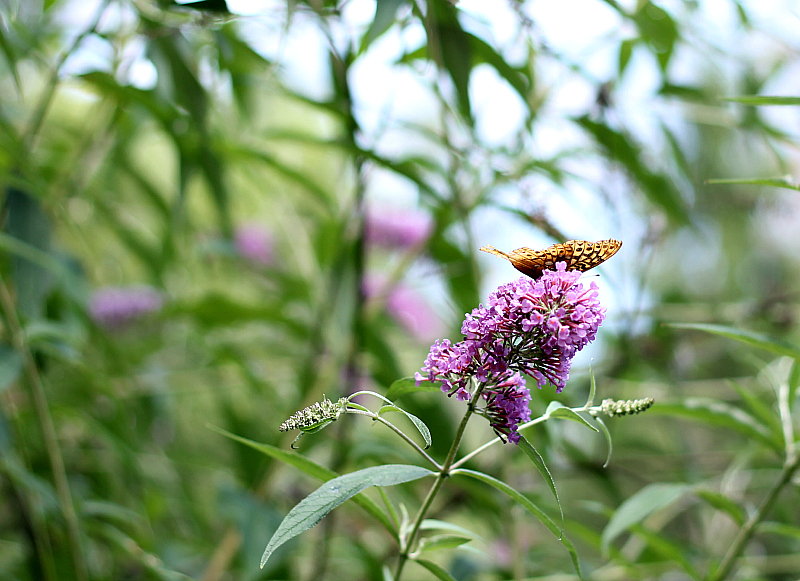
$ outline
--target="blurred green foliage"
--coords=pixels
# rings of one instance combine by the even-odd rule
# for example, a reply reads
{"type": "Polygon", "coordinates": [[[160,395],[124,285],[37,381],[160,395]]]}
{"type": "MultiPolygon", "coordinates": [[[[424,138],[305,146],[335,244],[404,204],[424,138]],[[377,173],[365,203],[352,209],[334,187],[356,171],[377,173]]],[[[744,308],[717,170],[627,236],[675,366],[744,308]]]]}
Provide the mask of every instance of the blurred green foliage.
{"type": "MultiPolygon", "coordinates": [[[[17,580],[94,579],[380,579],[383,562],[395,554],[391,538],[359,508],[335,511],[318,528],[279,549],[264,570],[257,568],[263,548],[287,511],[318,484],[256,450],[223,438],[208,425],[285,450],[293,439],[276,428],[295,411],[327,395],[333,399],[366,386],[381,392],[420,367],[431,337],[414,336],[392,299],[394,289],[407,284],[420,294],[416,311],[438,314],[441,335],[457,339],[461,317],[485,298],[476,251],[510,226],[544,239],[593,237],[576,226],[588,222],[600,236],[624,239],[625,247],[607,270],[614,296],[595,369],[601,397],[657,399],[645,415],[609,421],[615,453],[606,469],[604,441],[570,422],[552,423],[530,435],[550,466],[587,579],[712,579],[735,534],[772,489],[795,445],[798,325],[797,178],[781,178],[797,167],[797,136],[790,131],[796,97],[763,101],[769,90],[781,93],[798,56],[737,1],[727,6],[734,19],[727,44],[708,37],[703,2],[593,2],[614,14],[619,25],[594,47],[609,64],[598,73],[591,54],[567,55],[553,49],[529,2],[508,0],[514,32],[501,44],[464,2],[377,0],[368,23],[353,24],[354,1],[270,2],[254,15],[233,14],[224,1],[16,1],[0,2],[0,185],[3,191],[0,242],[0,578],[17,580]],[[409,85],[394,98],[424,116],[372,121],[381,78],[367,90],[355,82],[357,68],[388,44],[396,44],[390,69],[409,85]],[[488,69],[522,106],[519,124],[500,144],[484,134],[476,77],[488,69]],[[431,222],[424,241],[392,249],[373,244],[365,233],[372,212],[394,212],[403,204],[431,222]],[[148,288],[161,298],[156,308],[121,303],[115,324],[98,315],[98,288],[148,288]],[[327,51],[318,78],[299,65],[313,53],[281,44],[311,33],[327,51]],[[592,95],[578,106],[558,107],[566,77],[592,95]],[[640,110],[625,105],[641,74],[653,85],[640,110]],[[396,182],[413,196],[391,207],[377,189],[396,182]],[[364,290],[370,276],[380,276],[388,286],[374,295],[364,290]],[[764,112],[779,103],[789,122],[764,112]],[[427,105],[406,102],[424,91],[427,105]],[[761,40],[769,50],[739,48],[761,40]],[[736,104],[722,97],[756,96],[736,104]],[[587,207],[575,190],[591,192],[587,207]]],[[[543,526],[480,483],[454,478],[431,515],[480,533],[479,550],[438,553],[408,575],[432,580],[439,567],[457,579],[568,578],[571,557],[543,526]]],[[[741,579],[795,580],[800,572],[797,490],[791,487],[778,496],[735,568],[741,579]]],[[[414,461],[389,433],[350,418],[302,441],[302,453],[339,474],[377,464],[414,461]]],[[[557,514],[550,492],[517,451],[508,446],[469,465],[498,476],[557,514]]],[[[416,393],[401,402],[431,428],[434,455],[446,453],[459,411],[439,393],[416,393]]],[[[577,369],[559,401],[580,406],[588,390],[588,375],[577,369]]],[[[393,488],[405,507],[417,508],[422,487],[413,482],[393,488]]],[[[479,445],[491,432],[476,423],[467,444],[479,445]]],[[[547,390],[533,394],[539,414],[556,395],[547,390]]]]}

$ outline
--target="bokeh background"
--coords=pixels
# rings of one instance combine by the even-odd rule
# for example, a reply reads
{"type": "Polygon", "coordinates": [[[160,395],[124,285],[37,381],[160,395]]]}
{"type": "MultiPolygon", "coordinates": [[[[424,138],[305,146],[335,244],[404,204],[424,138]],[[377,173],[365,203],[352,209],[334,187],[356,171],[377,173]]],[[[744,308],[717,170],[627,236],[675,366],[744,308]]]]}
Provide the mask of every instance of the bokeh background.
{"type": "MultiPolygon", "coordinates": [[[[797,344],[800,254],[799,106],[753,106],[724,99],[748,95],[800,96],[800,8],[795,2],[714,0],[619,1],[353,0],[334,1],[4,0],[0,2],[0,179],[3,191],[0,242],[0,578],[17,580],[282,579],[381,579],[381,565],[397,553],[388,535],[355,506],[344,505],[258,568],[263,548],[285,513],[319,483],[212,430],[210,426],[287,449],[294,436],[276,429],[291,413],[315,401],[369,388],[384,394],[393,381],[418,371],[434,338],[458,339],[461,320],[497,285],[518,276],[508,263],[477,251],[480,246],[541,248],[567,239],[623,239],[622,252],[594,272],[609,314],[597,342],[578,356],[567,389],[534,392],[534,415],[555,398],[566,405],[584,404],[592,365],[600,398],[657,398],[655,407],[642,416],[609,420],[615,451],[606,468],[606,440],[572,422],[549,422],[527,435],[549,463],[587,579],[698,579],[721,558],[746,515],[759,503],[780,472],[786,422],[779,422],[781,403],[794,404],[796,386],[789,359],[723,338],[665,324],[715,322],[797,344]],[[603,548],[601,533],[624,499],[656,483],[675,485],[681,494],[603,548]],[[714,180],[753,179],[753,184],[709,183],[714,180]]],[[[575,579],[569,555],[541,524],[490,489],[452,478],[430,514],[481,534],[468,548],[431,554],[455,579],[575,579]]],[[[337,472],[417,460],[395,436],[350,415],[323,432],[301,439],[300,452],[337,472]]],[[[800,574],[800,513],[797,487],[790,484],[736,566],[740,579],[796,580],[800,574]]],[[[507,445],[471,464],[506,480],[557,517],[550,490],[519,451],[507,445]]],[[[443,395],[423,392],[399,401],[433,430],[433,454],[443,457],[463,408],[443,395]]],[[[386,490],[413,515],[424,487],[419,482],[386,490]]],[[[493,435],[486,425],[473,420],[465,445],[472,448],[493,435]]],[[[411,564],[408,579],[435,578],[411,564]]]]}

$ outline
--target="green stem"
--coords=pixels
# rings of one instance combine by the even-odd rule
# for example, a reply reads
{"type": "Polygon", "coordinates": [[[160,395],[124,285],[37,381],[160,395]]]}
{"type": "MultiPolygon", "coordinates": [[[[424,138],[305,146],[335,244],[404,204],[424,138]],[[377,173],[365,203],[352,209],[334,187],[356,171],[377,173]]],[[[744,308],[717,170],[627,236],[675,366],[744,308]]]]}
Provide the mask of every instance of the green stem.
{"type": "Polygon", "coordinates": [[[800,465],[800,447],[796,447],[791,455],[787,460],[781,472],[780,476],[756,511],[739,531],[719,567],[707,576],[707,581],[721,581],[728,577],[732,570],[735,562],[754,533],[757,526],[772,508],[779,494],[790,481],[800,465]]]}
{"type": "Polygon", "coordinates": [[[76,37],[72,44],[61,56],[53,68],[50,75],[47,85],[28,125],[28,129],[22,139],[23,146],[23,150],[29,153],[32,151],[34,144],[42,125],[45,116],[54,96],[58,81],[60,71],[67,59],[77,48],[84,39],[94,32],[110,0],[107,0],[101,4],[93,21],[90,27],[76,37]]]}
{"type": "Polygon", "coordinates": [[[59,504],[67,526],[68,538],[72,552],[77,581],[87,581],[88,575],[80,538],[80,530],[70,490],[64,462],[42,381],[32,354],[28,346],[22,326],[16,312],[15,304],[2,276],[0,274],[0,300],[12,341],[23,360],[27,377],[30,384],[34,405],[43,435],[47,454],[50,463],[59,504]]]}
{"type": "Polygon", "coordinates": [[[399,581],[404,567],[414,546],[414,542],[429,508],[445,480],[450,475],[450,471],[462,439],[469,419],[474,412],[475,406],[483,390],[483,384],[476,391],[469,403],[468,408],[456,432],[452,445],[444,462],[415,519],[413,528],[402,545],[397,566],[394,575],[394,581],[399,581]]]}
{"type": "Polygon", "coordinates": [[[421,455],[434,466],[437,470],[441,470],[442,466],[437,463],[432,457],[411,438],[401,430],[384,418],[371,411],[351,410],[347,413],[353,413],[367,416],[387,426],[397,434],[416,450],[421,455]]]}
{"type": "MultiPolygon", "coordinates": [[[[452,465],[452,470],[460,467],[471,459],[490,447],[498,443],[504,441],[499,437],[487,442],[471,452],[452,465]]],[[[540,423],[550,418],[550,414],[545,414],[517,427],[519,431],[540,423]]],[[[574,408],[568,408],[575,412],[599,412],[602,406],[581,406],[574,408]]]]}

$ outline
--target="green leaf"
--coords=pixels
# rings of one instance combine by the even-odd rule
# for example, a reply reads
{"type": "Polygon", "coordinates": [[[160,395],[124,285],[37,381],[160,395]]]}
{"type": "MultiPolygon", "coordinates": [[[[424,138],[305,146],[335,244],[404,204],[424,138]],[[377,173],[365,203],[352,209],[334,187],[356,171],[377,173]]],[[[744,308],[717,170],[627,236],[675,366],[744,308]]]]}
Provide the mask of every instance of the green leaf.
{"type": "Polygon", "coordinates": [[[800,105],[800,97],[788,96],[762,96],[755,95],[751,96],[725,97],[720,99],[724,101],[737,102],[748,105],[800,105]]]}
{"type": "Polygon", "coordinates": [[[800,348],[792,344],[771,338],[765,335],[749,331],[721,325],[712,324],[690,323],[665,323],[672,328],[703,331],[709,333],[733,339],[748,345],[760,348],[777,355],[791,357],[795,359],[800,359],[800,348]]]}
{"type": "Polygon", "coordinates": [[[380,415],[389,412],[398,412],[403,414],[411,420],[425,440],[425,449],[430,448],[432,441],[430,431],[425,423],[421,419],[407,411],[394,405],[386,405],[381,407],[378,413],[380,415]]]}
{"type": "Polygon", "coordinates": [[[0,393],[2,392],[12,384],[19,378],[22,368],[22,359],[16,351],[8,345],[0,343],[0,393]]]}
{"type": "Polygon", "coordinates": [[[471,125],[472,121],[470,100],[468,87],[472,64],[472,52],[469,36],[461,27],[457,17],[457,8],[448,0],[431,0],[428,4],[428,37],[429,53],[437,59],[437,64],[448,72],[455,86],[459,110],[466,121],[471,125]]]}
{"type": "Polygon", "coordinates": [[[481,540],[481,536],[467,529],[457,525],[436,519],[424,519],[420,526],[420,530],[444,530],[474,539],[481,540]]]}
{"type": "Polygon", "coordinates": [[[723,184],[746,185],[760,185],[800,191],[800,184],[792,183],[788,177],[782,177],[780,178],[770,178],[760,179],[756,178],[734,179],[710,179],[705,182],[709,184],[723,184]]]}
{"type": "Polygon", "coordinates": [[[413,393],[420,392],[441,393],[441,387],[439,382],[424,381],[417,387],[415,378],[411,377],[406,377],[395,381],[391,384],[386,394],[387,399],[395,401],[408,394],[413,393]]]}
{"type": "Polygon", "coordinates": [[[463,545],[472,541],[472,538],[455,535],[438,535],[422,539],[419,550],[423,552],[444,549],[451,549],[463,545]]]}
{"type": "Polygon", "coordinates": [[[407,0],[377,0],[375,15],[372,22],[363,39],[360,52],[364,52],[371,43],[389,29],[395,20],[397,12],[401,6],[407,2],[407,0]]]}
{"type": "Polygon", "coordinates": [[[173,8],[190,9],[228,15],[230,13],[225,0],[196,0],[182,3],[178,3],[173,1],[173,8]]]}
{"type": "MultiPolygon", "coordinates": [[[[226,437],[246,445],[269,456],[294,467],[306,474],[322,481],[329,481],[339,476],[336,472],[330,470],[314,462],[303,456],[293,452],[289,452],[267,444],[262,444],[233,434],[215,426],[207,424],[207,427],[226,437]]],[[[364,495],[358,495],[352,500],[363,508],[372,516],[381,523],[384,527],[393,537],[397,539],[397,532],[389,519],[376,503],[364,495]]]]}
{"type": "Polygon", "coordinates": [[[380,384],[387,385],[402,373],[397,360],[397,352],[389,343],[387,335],[379,317],[371,319],[362,327],[364,351],[370,355],[370,369],[372,377],[380,384]]]}
{"type": "Polygon", "coordinates": [[[580,579],[583,579],[579,560],[574,547],[570,541],[563,535],[562,531],[545,513],[526,497],[505,483],[486,474],[472,470],[460,468],[451,472],[454,475],[465,475],[482,481],[496,488],[508,496],[527,510],[543,523],[559,540],[569,552],[575,569],[580,579]]]}
{"type": "Polygon", "coordinates": [[[662,71],[666,72],[675,44],[679,37],[678,29],[674,21],[666,11],[651,2],[638,3],[638,8],[631,18],[636,24],[644,41],[651,47],[656,56],[662,71]]]}
{"type": "Polygon", "coordinates": [[[758,532],[763,533],[769,533],[783,536],[800,541],[800,527],[795,526],[788,524],[769,521],[758,523],[757,528],[758,532]]]}
{"type": "Polygon", "coordinates": [[[428,449],[432,445],[432,441],[430,431],[425,423],[415,415],[394,405],[392,401],[381,395],[371,391],[358,391],[349,396],[350,399],[358,395],[363,394],[371,395],[385,401],[388,405],[381,408],[378,413],[378,416],[387,411],[398,412],[404,414],[417,428],[424,439],[426,444],[425,448],[428,449]]]}
{"type": "MultiPolygon", "coordinates": [[[[22,87],[18,69],[17,68],[17,59],[13,48],[7,37],[7,28],[1,24],[0,25],[0,52],[2,52],[6,60],[8,69],[11,73],[17,90],[17,95],[22,95],[22,87]]],[[[9,32],[12,27],[8,27],[9,32]]]]}
{"type": "Polygon", "coordinates": [[[444,230],[445,225],[437,220],[437,227],[429,241],[428,249],[431,256],[440,266],[444,270],[450,298],[456,303],[452,308],[462,312],[470,312],[474,306],[480,302],[476,274],[470,265],[472,261],[471,257],[450,241],[444,230]]]}
{"type": "Polygon", "coordinates": [[[662,483],[655,483],[646,486],[623,502],[615,512],[602,533],[602,550],[604,554],[608,552],[608,547],[615,538],[633,525],[639,523],[653,513],[672,504],[680,499],[691,487],[684,484],[662,483]]]}
{"type": "Polygon", "coordinates": [[[314,199],[320,203],[323,208],[330,211],[334,210],[331,204],[332,198],[331,194],[318,184],[310,177],[308,172],[290,167],[271,154],[259,150],[253,147],[236,143],[227,143],[224,150],[234,159],[238,158],[245,162],[260,164],[268,167],[284,178],[299,185],[310,194],[312,194],[314,199]]]}
{"type": "MultiPolygon", "coordinates": [[[[51,220],[37,198],[26,191],[12,187],[5,187],[5,202],[3,207],[5,228],[8,234],[24,244],[26,248],[33,247],[39,251],[37,255],[50,254],[50,241],[52,234],[51,220]]],[[[36,318],[42,315],[44,308],[44,300],[54,283],[51,273],[37,261],[31,261],[21,255],[12,256],[13,275],[18,308],[28,317],[36,318]]]]}
{"type": "Polygon", "coordinates": [[[220,326],[227,328],[234,324],[256,321],[268,321],[283,327],[299,339],[306,339],[308,331],[306,327],[294,317],[287,315],[286,310],[280,303],[260,302],[252,304],[241,302],[233,298],[214,292],[210,292],[204,296],[190,303],[172,303],[165,309],[165,313],[172,316],[182,314],[190,316],[197,324],[208,327],[220,326]]]}
{"type": "Polygon", "coordinates": [[[612,454],[613,448],[613,444],[610,432],[604,421],[599,417],[594,417],[595,421],[597,422],[606,438],[608,446],[608,452],[606,460],[603,466],[604,469],[609,465],[612,454]]]}
{"type": "Polygon", "coordinates": [[[739,395],[750,410],[753,416],[772,431],[773,437],[779,440],[783,438],[782,427],[776,411],[772,406],[766,404],[763,394],[757,393],[743,387],[737,383],[729,380],[728,382],[739,395]]]}
{"type": "Polygon", "coordinates": [[[558,506],[561,515],[562,527],[563,528],[564,517],[554,480],[542,457],[524,436],[520,436],[519,444],[517,444],[534,464],[545,479],[549,486],[558,506]]]}
{"type": "Polygon", "coordinates": [[[632,532],[644,539],[652,550],[666,560],[670,560],[679,564],[688,574],[692,579],[699,580],[701,577],[684,553],[684,546],[670,540],[663,535],[647,529],[638,523],[630,526],[632,532]]]}
{"type": "Polygon", "coordinates": [[[426,560],[420,559],[415,559],[414,561],[422,566],[432,573],[435,576],[442,581],[458,581],[452,576],[445,570],[438,565],[432,562],[426,560]]]}
{"type": "Polygon", "coordinates": [[[596,393],[596,382],[592,367],[590,365],[590,390],[588,398],[585,407],[589,407],[593,405],[594,400],[596,393]]]}
{"type": "Polygon", "coordinates": [[[558,402],[551,402],[547,409],[546,414],[551,418],[570,420],[581,424],[596,432],[599,432],[598,428],[592,426],[589,422],[576,412],[571,409],[564,406],[558,402]],[[559,404],[555,406],[552,404],[559,404]]]}
{"type": "Polygon", "coordinates": [[[526,67],[513,67],[491,46],[483,40],[478,37],[471,34],[467,33],[472,50],[473,58],[473,66],[478,63],[482,62],[487,64],[494,68],[501,77],[518,93],[524,104],[530,105],[529,93],[532,83],[532,79],[530,75],[530,70],[526,67]]]}
{"type": "Polygon", "coordinates": [[[260,563],[262,569],[274,550],[290,539],[311,528],[333,509],[362,491],[372,486],[388,486],[413,481],[435,473],[419,466],[390,464],[368,468],[332,479],[327,482],[296,505],[286,516],[268,543],[260,563]]]}
{"type": "Polygon", "coordinates": [[[653,171],[644,163],[641,148],[631,140],[628,135],[612,129],[604,123],[597,122],[584,115],[574,121],[590,133],[608,158],[619,163],[639,185],[646,198],[654,205],[661,208],[673,222],[684,224],[688,223],[689,217],[680,193],[673,184],[671,179],[662,174],[653,171]]]}
{"type": "Polygon", "coordinates": [[[779,452],[783,449],[782,439],[774,434],[751,416],[742,410],[729,404],[715,400],[704,398],[687,398],[681,402],[660,404],[647,412],[651,414],[657,414],[684,417],[700,421],[710,425],[725,427],[736,431],[750,438],[758,441],[769,448],[779,452]]]}
{"type": "Polygon", "coordinates": [[[695,492],[697,496],[716,509],[726,513],[735,521],[737,525],[741,526],[745,523],[747,516],[743,508],[730,498],[718,492],[704,489],[697,489],[695,492]]]}
{"type": "Polygon", "coordinates": [[[620,45],[618,59],[618,71],[617,75],[618,79],[622,77],[632,55],[633,48],[639,41],[638,37],[635,39],[627,39],[621,42],[620,45]]]}

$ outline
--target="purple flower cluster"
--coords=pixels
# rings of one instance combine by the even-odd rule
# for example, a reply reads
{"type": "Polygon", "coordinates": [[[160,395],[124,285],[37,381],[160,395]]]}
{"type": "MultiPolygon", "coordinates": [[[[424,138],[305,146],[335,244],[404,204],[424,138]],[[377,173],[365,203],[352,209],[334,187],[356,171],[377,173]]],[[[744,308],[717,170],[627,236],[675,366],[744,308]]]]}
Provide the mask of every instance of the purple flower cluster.
{"type": "Polygon", "coordinates": [[[387,281],[383,277],[376,275],[370,275],[365,280],[363,286],[364,293],[367,298],[372,298],[378,296],[385,296],[386,310],[409,334],[419,341],[429,341],[436,337],[441,329],[441,321],[421,295],[412,288],[402,283],[397,284],[391,288],[387,287],[387,281]]]}
{"type": "Polygon", "coordinates": [[[517,425],[528,420],[530,395],[522,374],[534,377],[539,388],[549,382],[560,392],[566,384],[572,359],[576,353],[595,338],[597,330],[605,315],[605,310],[599,303],[596,283],[592,282],[588,289],[578,282],[581,272],[567,271],[565,262],[558,262],[555,271],[547,271],[537,280],[525,277],[501,286],[490,295],[486,306],[481,305],[466,316],[462,325],[463,341],[453,344],[447,339],[434,343],[422,369],[427,374],[416,373],[417,382],[428,380],[441,382],[443,391],[463,401],[471,398],[474,389],[481,389],[487,407],[476,411],[486,416],[497,433],[513,442],[518,442],[517,425]]]}
{"type": "Polygon", "coordinates": [[[163,297],[155,288],[145,285],[126,287],[105,287],[94,292],[90,300],[89,311],[92,318],[100,324],[108,328],[119,327],[145,315],[159,310],[163,303],[163,297]]]}
{"type": "Polygon", "coordinates": [[[271,232],[259,224],[255,223],[249,223],[237,228],[234,234],[234,246],[239,255],[250,262],[257,265],[266,266],[273,264],[274,260],[274,247],[271,232]]]}
{"type": "Polygon", "coordinates": [[[380,211],[367,211],[365,223],[365,239],[368,244],[387,249],[406,249],[424,243],[429,237],[433,229],[433,223],[430,217],[425,214],[395,209],[391,210],[385,208],[380,211]]]}

